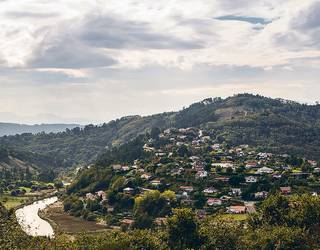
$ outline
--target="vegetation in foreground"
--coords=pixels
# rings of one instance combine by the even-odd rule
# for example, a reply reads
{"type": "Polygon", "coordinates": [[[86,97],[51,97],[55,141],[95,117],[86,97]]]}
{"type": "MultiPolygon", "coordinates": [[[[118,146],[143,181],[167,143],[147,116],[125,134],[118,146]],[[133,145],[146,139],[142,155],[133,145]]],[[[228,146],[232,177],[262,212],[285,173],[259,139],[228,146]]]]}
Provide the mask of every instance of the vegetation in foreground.
{"type": "Polygon", "coordinates": [[[243,222],[215,217],[208,217],[200,222],[192,210],[187,208],[175,209],[162,228],[151,230],[131,230],[126,232],[117,230],[94,234],[82,234],[71,237],[67,235],[57,235],[55,239],[49,239],[41,237],[29,237],[21,230],[14,217],[14,213],[1,206],[0,211],[0,249],[102,249],[178,249],[269,249],[318,249],[320,245],[319,229],[320,223],[320,197],[312,196],[308,194],[289,197],[277,194],[264,201],[257,213],[250,215],[248,219],[243,222]]]}

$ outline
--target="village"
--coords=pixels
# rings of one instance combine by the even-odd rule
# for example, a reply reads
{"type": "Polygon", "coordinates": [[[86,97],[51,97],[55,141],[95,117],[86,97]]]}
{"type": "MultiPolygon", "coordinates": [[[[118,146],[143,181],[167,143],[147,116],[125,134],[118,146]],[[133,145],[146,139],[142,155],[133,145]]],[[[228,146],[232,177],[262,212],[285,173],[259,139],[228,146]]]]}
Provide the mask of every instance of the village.
{"type": "MultiPolygon", "coordinates": [[[[188,207],[194,209],[199,218],[202,219],[209,215],[215,215],[242,220],[246,218],[247,214],[254,213],[261,202],[271,194],[280,193],[284,195],[293,195],[307,192],[316,196],[320,190],[320,169],[317,162],[313,160],[294,157],[287,154],[274,154],[265,152],[249,145],[230,146],[224,142],[213,141],[208,131],[195,128],[185,128],[179,129],[174,128],[163,131],[152,131],[142,148],[150,156],[144,159],[136,159],[132,165],[116,164],[111,165],[114,176],[113,183],[109,189],[85,193],[80,199],[83,204],[82,208],[89,211],[91,220],[100,220],[112,227],[117,227],[121,226],[130,227],[135,224],[139,213],[137,206],[137,200],[147,198],[149,193],[158,193],[159,199],[166,193],[170,192],[169,198],[165,198],[166,202],[165,206],[172,208],[177,207],[188,207]]],[[[151,217],[154,225],[161,225],[166,219],[167,212],[161,211],[157,213],[146,211],[141,212],[151,217]]],[[[159,203],[155,202],[154,206],[163,206],[159,203]]],[[[69,211],[73,211],[70,206],[69,211]]]]}

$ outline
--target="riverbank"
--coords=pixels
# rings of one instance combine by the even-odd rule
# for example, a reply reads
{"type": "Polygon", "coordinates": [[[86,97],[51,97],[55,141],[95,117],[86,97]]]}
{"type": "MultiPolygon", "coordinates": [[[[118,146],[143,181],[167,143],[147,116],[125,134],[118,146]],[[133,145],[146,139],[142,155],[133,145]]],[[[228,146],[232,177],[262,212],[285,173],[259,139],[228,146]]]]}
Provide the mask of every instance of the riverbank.
{"type": "Polygon", "coordinates": [[[56,233],[59,234],[65,233],[70,234],[77,234],[83,232],[89,233],[93,233],[105,231],[110,230],[106,226],[98,224],[93,221],[87,221],[77,217],[72,216],[65,212],[64,211],[62,202],[58,201],[44,209],[39,214],[42,218],[50,223],[56,233]]]}

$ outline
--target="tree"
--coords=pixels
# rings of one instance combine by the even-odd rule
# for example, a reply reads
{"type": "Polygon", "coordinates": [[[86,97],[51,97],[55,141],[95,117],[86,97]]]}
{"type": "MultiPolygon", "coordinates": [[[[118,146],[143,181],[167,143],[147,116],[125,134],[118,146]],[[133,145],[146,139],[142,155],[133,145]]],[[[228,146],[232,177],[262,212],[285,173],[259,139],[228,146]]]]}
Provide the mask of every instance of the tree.
{"type": "Polygon", "coordinates": [[[60,180],[56,180],[54,183],[54,187],[58,190],[64,186],[62,181],[60,180]]]}
{"type": "Polygon", "coordinates": [[[315,249],[306,233],[303,229],[299,228],[286,227],[282,226],[275,227],[264,227],[254,230],[248,231],[242,239],[242,243],[243,249],[252,250],[279,250],[277,249],[286,250],[308,250],[315,249]]]}
{"type": "Polygon", "coordinates": [[[205,250],[214,249],[226,249],[230,250],[237,249],[240,244],[240,238],[244,233],[244,231],[240,225],[234,221],[228,221],[212,217],[209,217],[201,223],[199,231],[201,240],[201,249],[205,250]]]}
{"type": "Polygon", "coordinates": [[[290,210],[289,199],[286,197],[278,193],[278,194],[269,197],[263,202],[261,206],[258,214],[251,217],[249,222],[251,226],[255,227],[258,225],[264,224],[271,225],[287,225],[289,217],[290,210]]]}
{"type": "Polygon", "coordinates": [[[167,226],[168,240],[170,248],[180,250],[191,248],[198,248],[199,244],[198,223],[195,215],[191,209],[184,208],[182,209],[174,209],[173,214],[167,221],[167,226]]]}
{"type": "Polygon", "coordinates": [[[150,135],[152,139],[158,140],[159,138],[159,136],[161,132],[159,128],[157,127],[152,127],[151,132],[150,130],[150,135]]]}

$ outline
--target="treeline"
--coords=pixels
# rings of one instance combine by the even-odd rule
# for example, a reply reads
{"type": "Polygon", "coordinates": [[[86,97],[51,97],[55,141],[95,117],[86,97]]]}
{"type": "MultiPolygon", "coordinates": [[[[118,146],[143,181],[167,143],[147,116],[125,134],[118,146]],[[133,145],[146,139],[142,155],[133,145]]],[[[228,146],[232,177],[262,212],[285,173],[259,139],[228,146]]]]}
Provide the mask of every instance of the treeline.
{"type": "Polygon", "coordinates": [[[108,231],[103,233],[74,235],[73,241],[68,235],[58,235],[53,239],[38,237],[33,238],[25,235],[16,223],[13,212],[7,211],[0,206],[0,249],[95,249],[99,250],[110,249],[175,249],[179,250],[188,249],[228,249],[232,250],[253,249],[269,250],[284,249],[295,249],[299,250],[316,249],[320,247],[319,227],[320,223],[320,198],[315,196],[307,195],[287,197],[278,194],[270,197],[262,203],[261,208],[245,222],[240,222],[224,219],[218,215],[199,221],[192,209],[174,209],[163,226],[155,230],[108,231]]]}

